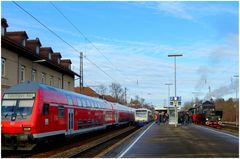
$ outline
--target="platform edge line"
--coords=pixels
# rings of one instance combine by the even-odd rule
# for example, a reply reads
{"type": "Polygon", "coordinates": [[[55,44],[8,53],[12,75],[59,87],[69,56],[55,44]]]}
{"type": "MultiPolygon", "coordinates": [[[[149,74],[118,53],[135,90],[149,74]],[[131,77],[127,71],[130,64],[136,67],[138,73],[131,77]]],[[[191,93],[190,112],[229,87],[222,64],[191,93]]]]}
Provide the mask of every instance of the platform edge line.
{"type": "Polygon", "coordinates": [[[150,130],[150,127],[156,122],[153,122],[140,136],[125,150],[118,158],[122,158],[134,145],[147,131],[149,128],[150,130]]]}

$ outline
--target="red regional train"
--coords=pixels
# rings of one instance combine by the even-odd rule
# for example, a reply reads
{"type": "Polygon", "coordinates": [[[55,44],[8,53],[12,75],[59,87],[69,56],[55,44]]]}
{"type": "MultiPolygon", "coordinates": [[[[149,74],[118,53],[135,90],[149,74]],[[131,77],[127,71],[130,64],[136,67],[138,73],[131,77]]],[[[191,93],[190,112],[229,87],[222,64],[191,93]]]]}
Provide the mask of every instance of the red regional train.
{"type": "Polygon", "coordinates": [[[125,124],[134,122],[134,109],[116,103],[112,103],[99,99],[64,90],[53,87],[47,85],[34,82],[24,82],[26,83],[19,84],[12,87],[6,91],[2,98],[1,112],[2,146],[2,150],[30,150],[37,145],[38,142],[51,137],[63,137],[75,135],[106,128],[106,127],[111,126],[125,124]]]}

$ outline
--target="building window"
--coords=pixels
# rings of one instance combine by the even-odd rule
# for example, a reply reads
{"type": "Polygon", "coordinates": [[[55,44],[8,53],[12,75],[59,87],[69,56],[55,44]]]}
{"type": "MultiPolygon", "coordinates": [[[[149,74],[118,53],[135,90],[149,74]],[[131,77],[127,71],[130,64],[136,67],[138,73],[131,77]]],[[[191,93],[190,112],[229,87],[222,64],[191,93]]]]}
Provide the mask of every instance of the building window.
{"type": "Polygon", "coordinates": [[[57,62],[59,65],[60,63],[60,59],[58,57],[57,62]]]}
{"type": "Polygon", "coordinates": [[[49,81],[50,86],[54,85],[53,82],[53,76],[50,76],[49,81]]]}
{"type": "Polygon", "coordinates": [[[38,45],[36,48],[36,54],[40,55],[39,54],[40,50],[38,45]]]}
{"type": "Polygon", "coordinates": [[[41,82],[44,83],[45,83],[46,78],[46,74],[45,73],[41,73],[41,82]]]}
{"type": "Polygon", "coordinates": [[[25,80],[25,66],[23,65],[21,65],[20,70],[20,82],[24,82],[25,80]]]}
{"type": "Polygon", "coordinates": [[[70,86],[70,82],[68,82],[68,86],[69,90],[71,87],[70,86]]]}
{"type": "Polygon", "coordinates": [[[61,80],[62,79],[58,78],[57,83],[57,87],[60,88],[61,88],[61,80]]]}
{"type": "Polygon", "coordinates": [[[51,60],[51,53],[49,53],[48,56],[49,60],[51,60]]]}
{"type": "Polygon", "coordinates": [[[1,66],[2,70],[1,68],[1,73],[2,77],[5,77],[5,74],[6,70],[5,72],[6,66],[6,59],[2,58],[1,57],[1,62],[2,62],[1,66]]]}
{"type": "Polygon", "coordinates": [[[32,81],[36,81],[36,70],[33,69],[32,71],[31,78],[32,81]]]}

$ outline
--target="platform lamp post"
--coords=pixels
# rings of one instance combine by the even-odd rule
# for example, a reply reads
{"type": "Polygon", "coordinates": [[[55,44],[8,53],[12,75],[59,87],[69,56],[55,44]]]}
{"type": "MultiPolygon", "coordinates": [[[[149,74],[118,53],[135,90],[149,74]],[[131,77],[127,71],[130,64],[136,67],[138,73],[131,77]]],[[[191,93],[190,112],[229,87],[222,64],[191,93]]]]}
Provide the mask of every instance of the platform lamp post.
{"type": "Polygon", "coordinates": [[[235,103],[236,111],[236,127],[238,122],[237,114],[238,110],[237,112],[238,108],[238,102],[237,97],[238,91],[237,87],[238,85],[237,84],[239,76],[240,75],[234,75],[233,77],[237,78],[236,79],[236,105],[235,103]]]}
{"type": "Polygon", "coordinates": [[[169,54],[168,57],[174,57],[174,78],[175,92],[174,100],[175,112],[175,127],[177,127],[177,97],[176,92],[177,94],[176,89],[176,57],[184,56],[181,54],[169,54]]]}

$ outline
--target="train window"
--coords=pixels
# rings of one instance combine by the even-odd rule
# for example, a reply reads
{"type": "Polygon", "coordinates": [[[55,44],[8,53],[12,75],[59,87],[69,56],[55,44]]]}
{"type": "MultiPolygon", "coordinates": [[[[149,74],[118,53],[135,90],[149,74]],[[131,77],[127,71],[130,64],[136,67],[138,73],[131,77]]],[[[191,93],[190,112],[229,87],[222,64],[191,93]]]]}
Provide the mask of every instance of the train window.
{"type": "Polygon", "coordinates": [[[67,96],[67,100],[69,105],[73,106],[73,101],[71,97],[72,96],[67,96]]]}
{"type": "Polygon", "coordinates": [[[87,104],[85,99],[83,99],[82,102],[83,103],[83,107],[87,107],[87,104]]]}
{"type": "Polygon", "coordinates": [[[90,100],[89,103],[91,108],[92,107],[93,109],[94,105],[94,102],[90,100]]]}
{"type": "Polygon", "coordinates": [[[84,125],[83,123],[84,127],[87,127],[87,121],[88,120],[84,119],[84,125]]]}
{"type": "Polygon", "coordinates": [[[43,115],[48,115],[49,113],[49,104],[46,104],[46,102],[43,106],[43,115]]]}
{"type": "Polygon", "coordinates": [[[81,129],[82,127],[82,120],[79,120],[78,123],[78,129],[81,129]]]}
{"type": "Polygon", "coordinates": [[[82,103],[80,99],[78,98],[77,97],[77,102],[79,107],[82,107],[82,103]]]}
{"type": "Polygon", "coordinates": [[[58,106],[58,117],[64,117],[64,106],[58,106]]]}
{"type": "Polygon", "coordinates": [[[90,107],[90,103],[87,99],[86,101],[86,105],[87,103],[86,107],[90,107]]]}

